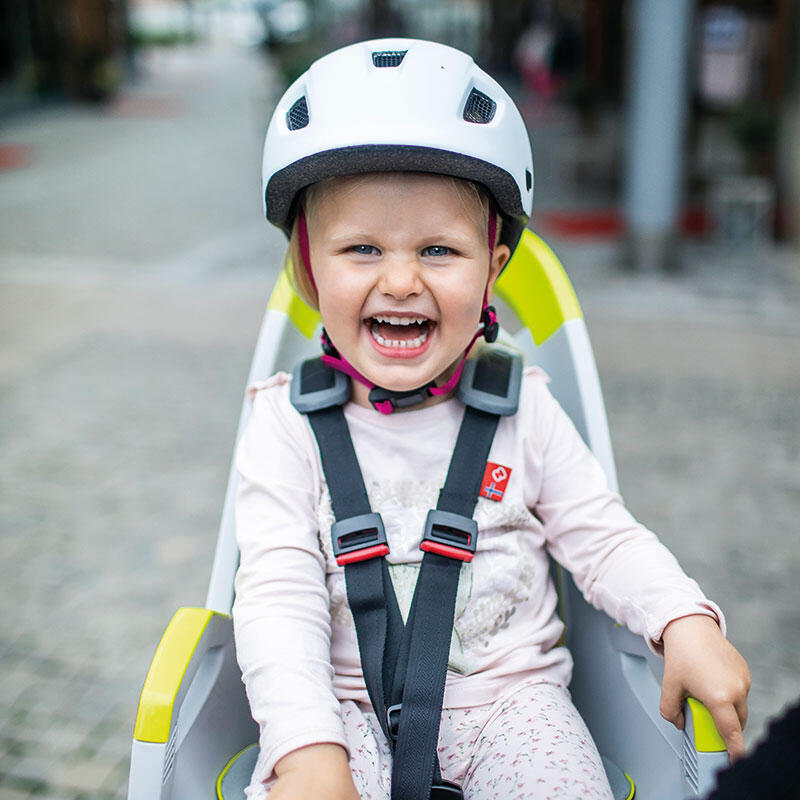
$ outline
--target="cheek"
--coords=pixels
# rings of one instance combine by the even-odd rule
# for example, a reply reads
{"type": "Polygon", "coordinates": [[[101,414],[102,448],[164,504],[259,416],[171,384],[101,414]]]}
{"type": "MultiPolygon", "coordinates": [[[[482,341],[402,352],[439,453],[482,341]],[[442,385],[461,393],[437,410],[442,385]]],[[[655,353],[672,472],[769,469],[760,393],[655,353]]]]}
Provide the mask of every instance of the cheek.
{"type": "Polygon", "coordinates": [[[317,282],[319,293],[319,309],[326,328],[348,325],[356,321],[360,322],[360,311],[363,304],[362,290],[357,281],[350,280],[346,272],[335,274],[329,272],[321,274],[317,282]]]}
{"type": "Polygon", "coordinates": [[[465,276],[459,280],[450,282],[448,287],[443,287],[442,296],[443,311],[448,310],[458,317],[465,325],[477,324],[481,313],[486,283],[486,276],[482,274],[465,276]]]}

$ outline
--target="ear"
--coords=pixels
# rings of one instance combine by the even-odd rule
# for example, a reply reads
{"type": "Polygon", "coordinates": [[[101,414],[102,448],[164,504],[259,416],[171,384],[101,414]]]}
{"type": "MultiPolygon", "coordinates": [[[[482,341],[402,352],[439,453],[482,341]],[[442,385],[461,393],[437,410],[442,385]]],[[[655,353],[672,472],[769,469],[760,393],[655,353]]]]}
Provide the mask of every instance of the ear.
{"type": "Polygon", "coordinates": [[[486,291],[486,298],[488,303],[493,295],[493,288],[496,281],[509,259],[511,254],[508,246],[504,244],[500,244],[495,248],[490,265],[486,291]]]}

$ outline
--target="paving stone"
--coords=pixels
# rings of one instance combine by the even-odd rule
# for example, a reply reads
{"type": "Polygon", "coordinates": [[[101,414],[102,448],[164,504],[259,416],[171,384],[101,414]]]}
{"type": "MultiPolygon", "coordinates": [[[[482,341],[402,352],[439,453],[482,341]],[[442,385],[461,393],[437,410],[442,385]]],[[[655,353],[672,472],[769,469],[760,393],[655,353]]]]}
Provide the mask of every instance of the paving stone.
{"type": "Polygon", "coordinates": [[[10,764],[0,779],[0,792],[18,793],[25,797],[39,795],[47,789],[47,785],[39,779],[34,779],[23,776],[19,776],[12,774],[16,764],[10,764]]]}
{"type": "MultiPolygon", "coordinates": [[[[38,794],[33,794],[30,790],[17,788],[11,785],[0,783],[0,797],[3,800],[35,800],[40,800],[40,798],[47,798],[47,795],[38,794]]],[[[52,800],[63,800],[63,798],[52,798],[52,800]]]]}
{"type": "Polygon", "coordinates": [[[20,784],[26,783],[32,786],[43,787],[53,784],[60,773],[61,767],[59,759],[37,747],[36,749],[29,750],[25,756],[17,759],[5,768],[5,777],[20,784]]]}
{"type": "Polygon", "coordinates": [[[86,793],[93,797],[98,796],[109,777],[114,770],[116,765],[107,761],[94,758],[83,758],[77,756],[66,763],[62,764],[56,777],[57,785],[72,789],[79,793],[86,793]]]}

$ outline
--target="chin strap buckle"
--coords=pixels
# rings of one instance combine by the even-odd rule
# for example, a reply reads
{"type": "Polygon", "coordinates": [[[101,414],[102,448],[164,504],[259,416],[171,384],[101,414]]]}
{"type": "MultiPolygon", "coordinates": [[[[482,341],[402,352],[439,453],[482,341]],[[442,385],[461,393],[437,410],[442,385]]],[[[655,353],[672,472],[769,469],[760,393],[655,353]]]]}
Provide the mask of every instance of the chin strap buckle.
{"type": "Polygon", "coordinates": [[[371,389],[368,396],[370,402],[377,411],[384,414],[390,414],[395,410],[414,406],[423,402],[432,396],[430,390],[436,384],[432,382],[422,387],[404,392],[393,391],[377,386],[371,389]]]}

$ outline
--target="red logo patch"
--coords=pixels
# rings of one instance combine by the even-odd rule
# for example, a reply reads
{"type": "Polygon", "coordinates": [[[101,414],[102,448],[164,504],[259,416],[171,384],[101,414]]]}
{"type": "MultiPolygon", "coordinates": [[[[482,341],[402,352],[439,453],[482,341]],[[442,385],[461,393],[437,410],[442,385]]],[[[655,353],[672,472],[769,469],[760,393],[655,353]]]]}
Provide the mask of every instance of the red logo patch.
{"type": "Polygon", "coordinates": [[[483,497],[498,502],[502,500],[512,469],[492,462],[487,462],[479,494],[483,497]]]}

